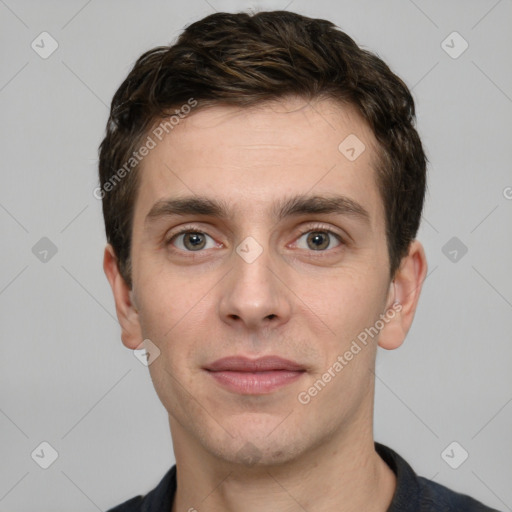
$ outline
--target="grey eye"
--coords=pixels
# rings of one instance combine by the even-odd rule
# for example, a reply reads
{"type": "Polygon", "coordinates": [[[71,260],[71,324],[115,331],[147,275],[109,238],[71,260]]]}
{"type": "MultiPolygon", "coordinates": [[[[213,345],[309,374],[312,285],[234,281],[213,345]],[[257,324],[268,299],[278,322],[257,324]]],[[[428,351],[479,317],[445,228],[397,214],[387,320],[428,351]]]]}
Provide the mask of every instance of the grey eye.
{"type": "Polygon", "coordinates": [[[208,235],[200,232],[189,231],[180,234],[176,236],[173,242],[176,247],[182,250],[187,251],[199,251],[206,248],[210,248],[215,247],[215,243],[212,238],[208,235]],[[208,239],[212,240],[210,246],[207,247],[208,239]]]}

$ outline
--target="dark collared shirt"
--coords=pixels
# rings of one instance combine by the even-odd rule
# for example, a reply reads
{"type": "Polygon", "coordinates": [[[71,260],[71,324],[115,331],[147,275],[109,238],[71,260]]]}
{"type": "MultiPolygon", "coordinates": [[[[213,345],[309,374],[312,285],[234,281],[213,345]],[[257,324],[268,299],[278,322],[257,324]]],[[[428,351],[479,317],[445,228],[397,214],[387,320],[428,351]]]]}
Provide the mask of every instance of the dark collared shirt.
{"type": "MultiPolygon", "coordinates": [[[[439,484],[422,477],[417,476],[408,463],[393,450],[379,443],[375,443],[376,451],[394,472],[396,476],[397,484],[392,502],[387,512],[499,512],[488,507],[468,496],[453,491],[439,484]]],[[[131,499],[107,512],[171,512],[172,505],[176,491],[176,466],[173,466],[166,474],[156,488],[143,497],[139,496],[131,499]]]]}

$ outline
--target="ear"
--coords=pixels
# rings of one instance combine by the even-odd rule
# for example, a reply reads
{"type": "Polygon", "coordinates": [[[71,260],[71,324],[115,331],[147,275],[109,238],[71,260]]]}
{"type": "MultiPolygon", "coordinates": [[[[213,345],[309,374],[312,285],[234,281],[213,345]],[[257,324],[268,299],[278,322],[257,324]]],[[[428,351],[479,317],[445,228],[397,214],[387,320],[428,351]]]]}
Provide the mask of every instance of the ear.
{"type": "Polygon", "coordinates": [[[398,348],[403,342],[411,326],[417,306],[422,287],[427,271],[427,263],[425,253],[422,245],[418,240],[413,240],[410,245],[408,255],[403,258],[390,287],[386,309],[386,318],[389,319],[380,333],[378,345],[383,348],[389,350],[398,348]]]}
{"type": "Polygon", "coordinates": [[[118,260],[112,247],[109,243],[105,248],[103,264],[104,271],[112,289],[115,302],[117,315],[121,328],[121,336],[123,344],[128,348],[135,350],[143,341],[137,308],[133,305],[132,292],[119,271],[118,260]]]}

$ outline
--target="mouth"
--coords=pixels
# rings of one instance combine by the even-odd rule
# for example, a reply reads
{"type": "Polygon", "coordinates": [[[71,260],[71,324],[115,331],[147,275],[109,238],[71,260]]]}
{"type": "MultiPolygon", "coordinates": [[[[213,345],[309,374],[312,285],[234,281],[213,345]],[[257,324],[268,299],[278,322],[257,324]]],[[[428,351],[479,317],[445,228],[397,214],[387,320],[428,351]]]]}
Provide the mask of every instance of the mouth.
{"type": "Polygon", "coordinates": [[[239,356],[220,359],[208,365],[204,368],[217,384],[230,391],[240,394],[255,395],[268,394],[301,378],[306,371],[304,367],[295,362],[275,356],[268,356],[256,359],[251,359],[239,356]]]}

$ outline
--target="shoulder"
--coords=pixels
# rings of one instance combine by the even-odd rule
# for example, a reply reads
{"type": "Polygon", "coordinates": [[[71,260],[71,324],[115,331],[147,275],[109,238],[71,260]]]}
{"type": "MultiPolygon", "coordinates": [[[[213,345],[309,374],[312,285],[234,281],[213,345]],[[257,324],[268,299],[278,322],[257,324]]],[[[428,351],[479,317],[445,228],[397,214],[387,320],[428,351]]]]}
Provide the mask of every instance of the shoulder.
{"type": "Polygon", "coordinates": [[[488,507],[471,497],[467,495],[456,492],[438,483],[429,480],[423,477],[418,477],[418,481],[420,486],[422,510],[434,512],[440,511],[445,512],[456,512],[460,511],[471,512],[499,512],[494,509],[488,507]]]}
{"type": "Polygon", "coordinates": [[[137,496],[127,501],[108,510],[107,512],[137,512],[142,511],[141,506],[143,502],[143,496],[137,496]]]}
{"type": "Polygon", "coordinates": [[[396,475],[396,489],[388,512],[499,512],[494,509],[488,507],[469,496],[454,491],[442,485],[417,475],[409,464],[396,452],[390,448],[379,443],[375,443],[375,449],[380,456],[388,465],[396,475]]]}
{"type": "Polygon", "coordinates": [[[156,487],[144,496],[137,496],[126,501],[108,510],[107,512],[169,512],[172,506],[176,489],[176,466],[174,465],[168,471],[156,487]]]}

